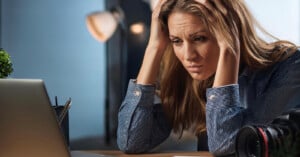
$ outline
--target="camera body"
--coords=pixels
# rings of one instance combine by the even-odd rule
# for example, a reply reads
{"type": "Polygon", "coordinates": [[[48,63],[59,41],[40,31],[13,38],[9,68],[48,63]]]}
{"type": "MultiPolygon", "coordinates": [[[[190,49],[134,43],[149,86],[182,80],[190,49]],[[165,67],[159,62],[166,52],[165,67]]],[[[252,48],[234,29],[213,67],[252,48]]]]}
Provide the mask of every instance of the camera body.
{"type": "Polygon", "coordinates": [[[235,145],[236,153],[237,157],[299,157],[300,155],[300,109],[296,109],[274,119],[270,124],[264,125],[247,125],[240,129],[237,135],[236,140],[236,147],[235,145]]]}

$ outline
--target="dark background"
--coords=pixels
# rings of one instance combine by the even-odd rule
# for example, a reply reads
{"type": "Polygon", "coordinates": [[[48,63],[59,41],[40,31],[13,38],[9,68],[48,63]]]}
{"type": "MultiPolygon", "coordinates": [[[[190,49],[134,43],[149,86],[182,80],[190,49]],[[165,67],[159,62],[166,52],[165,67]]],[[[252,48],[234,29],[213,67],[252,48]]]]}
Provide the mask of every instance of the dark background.
{"type": "Polygon", "coordinates": [[[106,7],[108,10],[116,6],[120,6],[124,12],[125,18],[119,26],[117,30],[107,43],[107,47],[109,70],[108,79],[110,80],[109,85],[109,103],[107,103],[106,128],[106,143],[114,143],[116,138],[117,122],[117,115],[119,107],[125,95],[129,79],[135,79],[137,75],[143,59],[144,51],[146,47],[149,35],[150,21],[151,17],[151,13],[150,6],[146,3],[141,0],[123,0],[119,1],[115,0],[106,0],[106,7]],[[139,35],[133,34],[129,31],[130,25],[141,22],[145,24],[146,28],[144,33],[139,35]]]}

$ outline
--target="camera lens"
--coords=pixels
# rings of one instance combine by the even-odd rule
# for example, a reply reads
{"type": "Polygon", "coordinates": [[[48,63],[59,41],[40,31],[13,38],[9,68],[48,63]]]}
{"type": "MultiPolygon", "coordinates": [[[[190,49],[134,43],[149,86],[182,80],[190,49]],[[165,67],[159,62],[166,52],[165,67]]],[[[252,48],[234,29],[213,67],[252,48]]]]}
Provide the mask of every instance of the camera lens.
{"type": "Polygon", "coordinates": [[[264,149],[263,149],[265,146],[267,141],[263,140],[263,139],[257,129],[253,126],[244,126],[239,132],[237,136],[236,147],[237,152],[237,156],[242,157],[259,157],[263,156],[264,152],[264,149]]]}
{"type": "Polygon", "coordinates": [[[285,156],[290,152],[295,151],[291,149],[298,149],[297,146],[296,135],[298,132],[298,128],[296,124],[286,119],[275,119],[272,124],[266,125],[248,125],[239,130],[236,141],[236,152],[238,157],[264,157],[273,156],[271,157],[285,156]]]}

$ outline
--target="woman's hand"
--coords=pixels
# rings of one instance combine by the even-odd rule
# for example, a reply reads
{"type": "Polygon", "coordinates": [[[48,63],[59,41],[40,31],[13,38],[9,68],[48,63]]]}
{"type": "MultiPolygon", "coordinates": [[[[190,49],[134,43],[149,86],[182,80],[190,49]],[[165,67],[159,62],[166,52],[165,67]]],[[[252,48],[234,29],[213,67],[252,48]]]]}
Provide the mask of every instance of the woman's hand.
{"type": "Polygon", "coordinates": [[[165,29],[164,31],[163,28],[159,20],[159,16],[161,8],[161,6],[168,0],[159,0],[158,4],[157,4],[153,10],[152,15],[151,23],[150,36],[146,50],[144,56],[143,62],[137,78],[137,83],[140,84],[155,84],[159,72],[161,59],[162,59],[163,54],[169,43],[169,38],[165,29]]]}
{"type": "Polygon", "coordinates": [[[159,0],[158,4],[155,6],[152,12],[151,24],[150,35],[150,36],[147,48],[157,48],[160,54],[161,53],[165,50],[167,46],[169,41],[169,37],[167,35],[167,30],[163,30],[163,28],[159,20],[159,16],[161,9],[162,5],[168,0],[159,0]]]}
{"type": "Polygon", "coordinates": [[[234,43],[229,43],[227,39],[221,35],[216,36],[218,43],[220,53],[218,61],[217,69],[216,70],[215,79],[213,85],[213,87],[218,87],[227,85],[232,84],[237,84],[238,82],[238,77],[240,58],[240,43],[238,37],[234,36],[236,35],[234,34],[231,35],[232,41],[234,43]]]}

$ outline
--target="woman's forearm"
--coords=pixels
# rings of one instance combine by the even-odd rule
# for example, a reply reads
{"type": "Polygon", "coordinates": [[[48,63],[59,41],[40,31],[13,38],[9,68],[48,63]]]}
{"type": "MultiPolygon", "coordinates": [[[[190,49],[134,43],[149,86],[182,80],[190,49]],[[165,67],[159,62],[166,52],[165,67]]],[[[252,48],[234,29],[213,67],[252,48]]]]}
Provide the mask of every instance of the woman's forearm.
{"type": "Polygon", "coordinates": [[[163,53],[157,48],[153,46],[148,46],[145,53],[142,65],[140,69],[139,73],[137,77],[137,84],[155,84],[156,80],[157,82],[157,77],[159,72],[161,59],[163,53]]]}
{"type": "Polygon", "coordinates": [[[220,52],[220,54],[214,81],[213,87],[218,87],[227,85],[232,84],[237,84],[238,80],[239,62],[239,54],[237,54],[233,53],[228,50],[224,50],[224,52],[220,52]]]}
{"type": "Polygon", "coordinates": [[[151,24],[149,42],[148,40],[148,45],[145,52],[143,62],[138,75],[137,80],[137,84],[155,84],[157,80],[157,77],[159,72],[161,59],[165,50],[165,49],[169,42],[169,38],[167,34],[159,21],[159,17],[161,6],[168,0],[160,0],[152,12],[151,24]]]}
{"type": "Polygon", "coordinates": [[[120,150],[127,153],[141,153],[149,151],[165,140],[169,136],[171,129],[171,127],[166,118],[161,105],[159,104],[154,104],[155,96],[155,86],[149,85],[144,85],[136,84],[133,79],[129,81],[128,89],[127,94],[120,108],[118,115],[118,119],[117,142],[120,150]]]}
{"type": "Polygon", "coordinates": [[[222,87],[214,88],[209,88],[206,94],[207,98],[206,111],[207,132],[208,136],[208,143],[210,152],[217,156],[220,155],[230,154],[234,152],[235,141],[234,140],[236,134],[241,127],[243,123],[244,119],[244,107],[240,104],[239,87],[236,83],[235,85],[231,85],[222,87]]]}

